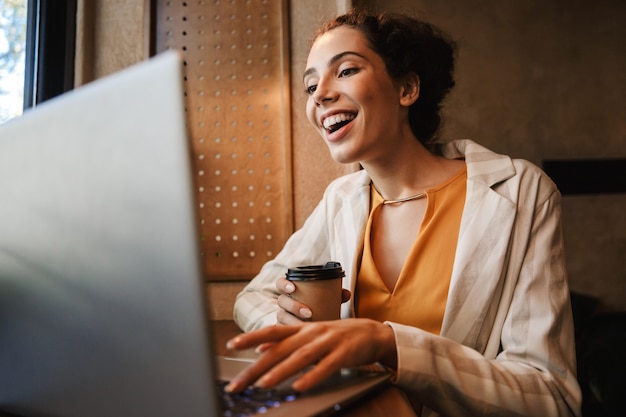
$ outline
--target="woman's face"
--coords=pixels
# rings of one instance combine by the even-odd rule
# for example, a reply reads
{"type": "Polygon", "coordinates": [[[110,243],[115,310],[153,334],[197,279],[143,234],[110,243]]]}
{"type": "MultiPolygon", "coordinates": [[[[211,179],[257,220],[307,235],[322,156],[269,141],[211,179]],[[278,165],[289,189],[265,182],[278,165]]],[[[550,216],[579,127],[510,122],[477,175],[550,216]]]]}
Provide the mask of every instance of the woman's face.
{"type": "Polygon", "coordinates": [[[408,126],[408,109],[400,104],[401,88],[389,77],[383,59],[369,47],[366,37],[359,30],[346,26],[333,29],[317,38],[310,51],[303,80],[308,96],[306,108],[307,117],[326,142],[334,159],[340,163],[363,162],[384,158],[394,148],[390,141],[398,137],[403,126],[408,126]]]}

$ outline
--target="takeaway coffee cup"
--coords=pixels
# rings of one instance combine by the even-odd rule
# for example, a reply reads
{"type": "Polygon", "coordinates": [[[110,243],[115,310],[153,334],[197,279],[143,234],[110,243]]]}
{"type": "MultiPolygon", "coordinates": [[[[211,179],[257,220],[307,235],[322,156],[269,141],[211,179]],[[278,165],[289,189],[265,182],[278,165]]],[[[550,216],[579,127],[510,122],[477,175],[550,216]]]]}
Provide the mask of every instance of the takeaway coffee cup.
{"type": "Polygon", "coordinates": [[[335,320],[340,318],[340,313],[342,293],[342,279],[345,275],[343,268],[339,262],[328,262],[323,265],[314,265],[289,268],[285,277],[295,285],[295,291],[290,295],[296,300],[308,306],[312,312],[312,316],[311,321],[335,320]]]}

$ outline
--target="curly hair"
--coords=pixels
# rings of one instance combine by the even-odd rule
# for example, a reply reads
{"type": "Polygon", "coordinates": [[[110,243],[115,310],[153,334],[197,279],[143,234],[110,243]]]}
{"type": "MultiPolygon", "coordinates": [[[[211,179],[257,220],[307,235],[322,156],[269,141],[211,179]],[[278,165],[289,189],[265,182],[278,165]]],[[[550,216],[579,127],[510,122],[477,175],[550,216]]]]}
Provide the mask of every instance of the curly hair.
{"type": "Polygon", "coordinates": [[[440,112],[443,100],[455,84],[453,75],[457,45],[447,34],[434,25],[406,15],[391,13],[372,14],[360,9],[352,9],[348,13],[338,16],[321,27],[315,35],[314,40],[330,30],[343,26],[349,26],[360,31],[365,35],[372,50],[383,59],[388,73],[392,79],[398,80],[410,73],[416,73],[420,81],[420,92],[418,100],[409,108],[409,117],[411,129],[420,142],[433,149],[441,123],[440,112]]]}

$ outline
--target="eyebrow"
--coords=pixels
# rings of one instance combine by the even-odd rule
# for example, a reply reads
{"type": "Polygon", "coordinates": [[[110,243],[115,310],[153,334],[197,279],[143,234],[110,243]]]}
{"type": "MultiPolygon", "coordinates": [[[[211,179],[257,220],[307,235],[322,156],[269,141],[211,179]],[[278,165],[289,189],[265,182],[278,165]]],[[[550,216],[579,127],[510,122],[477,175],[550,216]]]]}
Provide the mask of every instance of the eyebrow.
{"type": "MultiPolygon", "coordinates": [[[[354,55],[364,59],[366,59],[367,58],[363,55],[359,53],[352,51],[345,51],[333,56],[328,62],[328,66],[329,66],[335,63],[344,57],[348,55],[354,55]]],[[[314,67],[313,67],[306,69],[303,75],[303,80],[307,76],[317,71],[314,67]]]]}

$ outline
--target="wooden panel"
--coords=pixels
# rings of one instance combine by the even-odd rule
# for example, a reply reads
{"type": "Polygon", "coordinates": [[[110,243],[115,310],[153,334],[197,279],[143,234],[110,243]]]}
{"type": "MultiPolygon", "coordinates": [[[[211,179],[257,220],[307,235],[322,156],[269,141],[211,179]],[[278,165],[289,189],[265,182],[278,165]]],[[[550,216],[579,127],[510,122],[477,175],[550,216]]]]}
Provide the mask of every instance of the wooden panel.
{"type": "Polygon", "coordinates": [[[189,127],[195,161],[204,263],[207,278],[214,280],[246,279],[255,275],[263,264],[277,253],[293,230],[291,183],[290,131],[288,61],[286,42],[286,2],[281,0],[242,0],[170,1],[156,0],[155,31],[156,53],[172,48],[181,51],[185,62],[184,79],[189,127]]]}

